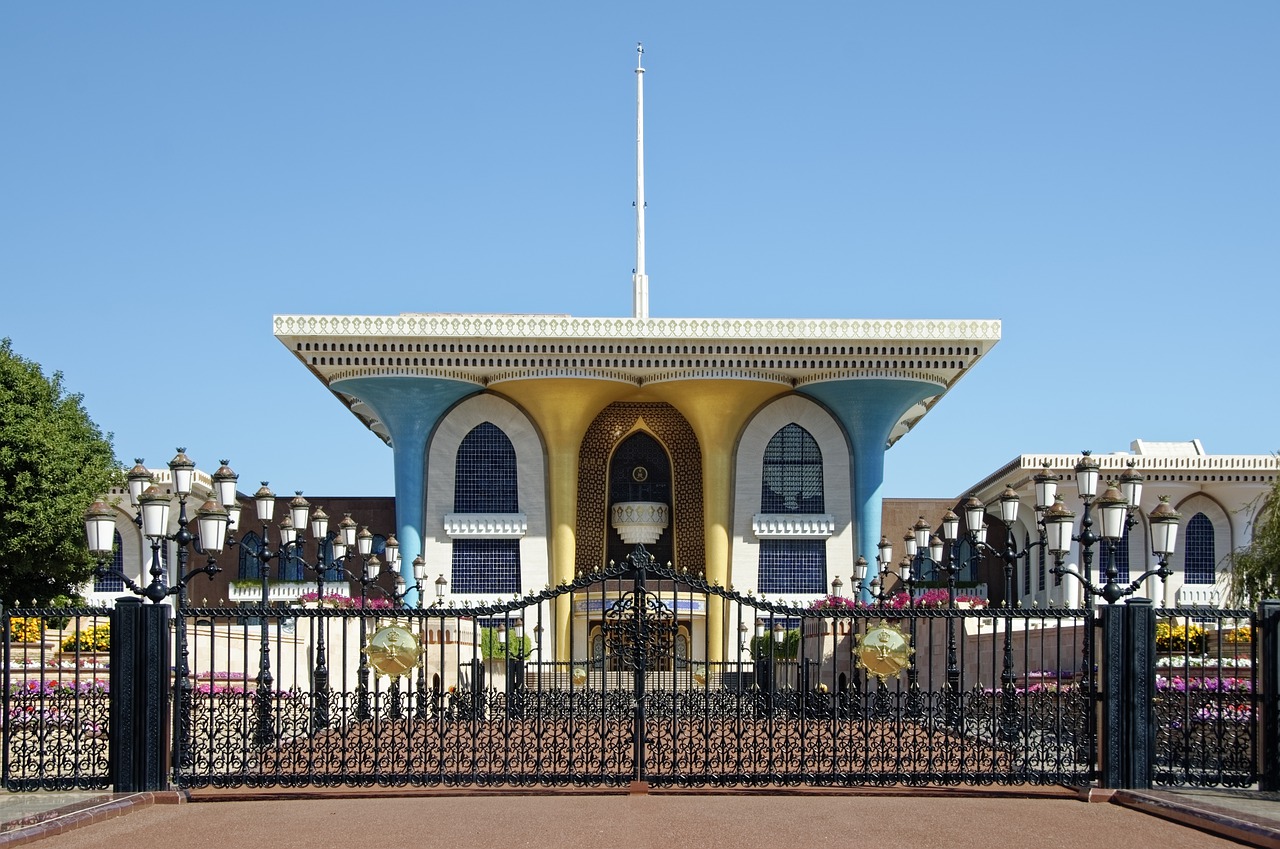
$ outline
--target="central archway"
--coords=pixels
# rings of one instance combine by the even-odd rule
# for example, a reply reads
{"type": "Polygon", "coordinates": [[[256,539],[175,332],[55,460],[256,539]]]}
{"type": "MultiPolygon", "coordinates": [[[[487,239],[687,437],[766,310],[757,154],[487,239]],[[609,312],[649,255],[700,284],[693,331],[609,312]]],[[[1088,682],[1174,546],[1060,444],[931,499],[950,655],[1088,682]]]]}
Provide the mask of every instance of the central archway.
{"type": "Polygon", "coordinates": [[[663,548],[649,548],[659,563],[672,562],[677,568],[699,576],[704,573],[705,547],[701,449],[690,425],[676,409],[669,404],[617,402],[603,409],[586,432],[579,454],[579,463],[575,569],[578,574],[590,574],[612,559],[620,563],[633,546],[625,545],[610,524],[610,511],[615,501],[626,501],[628,488],[620,479],[633,473],[637,465],[654,464],[646,469],[648,475],[665,472],[665,497],[656,499],[666,503],[671,521],[657,544],[663,548]]]}

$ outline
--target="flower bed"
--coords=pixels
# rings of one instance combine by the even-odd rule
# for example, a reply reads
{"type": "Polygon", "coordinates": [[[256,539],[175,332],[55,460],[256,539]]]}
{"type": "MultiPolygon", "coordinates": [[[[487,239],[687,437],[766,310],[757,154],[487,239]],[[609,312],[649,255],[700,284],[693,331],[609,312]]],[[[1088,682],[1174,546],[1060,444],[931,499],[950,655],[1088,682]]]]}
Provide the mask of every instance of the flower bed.
{"type": "MultiPolygon", "coordinates": [[[[298,601],[305,606],[314,608],[321,607],[330,607],[340,609],[362,609],[361,599],[338,594],[326,594],[322,597],[316,592],[312,591],[299,596],[298,601]]],[[[394,609],[395,605],[388,599],[381,597],[369,597],[364,600],[363,607],[369,609],[394,609]]]]}

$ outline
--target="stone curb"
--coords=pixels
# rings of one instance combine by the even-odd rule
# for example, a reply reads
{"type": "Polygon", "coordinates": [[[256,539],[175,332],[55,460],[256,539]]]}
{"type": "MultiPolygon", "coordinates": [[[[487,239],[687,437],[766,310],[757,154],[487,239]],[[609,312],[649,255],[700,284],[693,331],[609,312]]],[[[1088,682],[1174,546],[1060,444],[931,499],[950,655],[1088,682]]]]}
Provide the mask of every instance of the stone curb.
{"type": "Polygon", "coordinates": [[[1280,849],[1280,821],[1243,819],[1238,811],[1184,798],[1172,798],[1167,795],[1134,790],[1116,790],[1110,802],[1193,827],[1232,840],[1265,849],[1280,849]]]}
{"type": "Polygon", "coordinates": [[[107,794],[85,801],[60,807],[47,811],[4,823],[0,827],[0,847],[18,846],[85,826],[122,816],[136,809],[156,804],[176,804],[186,801],[186,793],[174,791],[164,791],[117,795],[107,794]]]}

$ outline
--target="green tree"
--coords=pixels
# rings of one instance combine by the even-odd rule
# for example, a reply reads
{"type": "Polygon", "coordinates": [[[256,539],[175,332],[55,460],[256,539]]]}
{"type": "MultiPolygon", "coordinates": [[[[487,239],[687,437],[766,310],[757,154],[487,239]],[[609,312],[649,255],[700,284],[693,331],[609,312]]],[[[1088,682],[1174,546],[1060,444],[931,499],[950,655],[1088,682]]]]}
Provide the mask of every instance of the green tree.
{"type": "Polygon", "coordinates": [[[1233,603],[1250,606],[1264,599],[1280,598],[1280,478],[1276,479],[1270,491],[1263,498],[1263,506],[1251,523],[1251,542],[1231,555],[1231,595],[1233,603]]]}
{"type": "Polygon", "coordinates": [[[533,646],[532,638],[525,636],[518,638],[509,630],[506,645],[500,640],[497,628],[486,627],[481,629],[480,649],[482,658],[488,660],[494,659],[501,660],[506,658],[515,659],[526,658],[531,654],[533,646]]]}
{"type": "Polygon", "coordinates": [[[121,478],[109,437],[105,437],[83,409],[81,396],[65,393],[60,372],[47,379],[38,365],[13,353],[10,339],[0,340],[0,599],[10,605],[48,602],[59,594],[69,594],[92,574],[92,563],[83,532],[83,514],[94,499],[104,493],[121,478]]]}
{"type": "Polygon", "coordinates": [[[749,649],[752,657],[757,660],[763,660],[771,658],[778,660],[794,660],[799,654],[801,636],[799,628],[786,629],[783,641],[779,644],[770,632],[761,636],[752,638],[749,649]]]}

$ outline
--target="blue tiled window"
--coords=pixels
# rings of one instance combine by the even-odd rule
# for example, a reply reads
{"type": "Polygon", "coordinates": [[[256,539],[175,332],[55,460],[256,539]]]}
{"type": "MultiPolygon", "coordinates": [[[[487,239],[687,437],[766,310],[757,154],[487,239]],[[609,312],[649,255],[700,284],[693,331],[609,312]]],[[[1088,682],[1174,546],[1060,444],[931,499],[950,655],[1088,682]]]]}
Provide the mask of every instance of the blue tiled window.
{"type": "MultiPolygon", "coordinates": [[[[762,463],[761,513],[824,513],[822,455],[816,441],[803,427],[791,422],[775,433],[766,447],[762,463]]],[[[758,585],[761,592],[811,594],[826,592],[826,541],[822,539],[762,539],[760,545],[758,585]]]]}
{"type": "MultiPolygon", "coordinates": [[[[94,585],[94,592],[116,592],[126,589],[123,581],[118,575],[111,574],[101,578],[95,576],[94,585]]],[[[122,537],[117,529],[114,533],[114,540],[112,560],[112,567],[115,572],[124,573],[124,561],[122,547],[122,537]]]]}
{"type": "Polygon", "coordinates": [[[1212,523],[1204,513],[1197,513],[1191,518],[1186,527],[1184,557],[1184,581],[1188,584],[1211,584],[1215,582],[1215,549],[1214,531],[1212,523]]]}
{"type": "Polygon", "coordinates": [[[826,560],[825,539],[762,539],[760,543],[759,578],[759,589],[762,593],[785,594],[817,594],[826,592],[826,560]]]}
{"type": "Polygon", "coordinates": [[[454,511],[460,513],[518,513],[518,498],[516,457],[512,443],[505,433],[490,422],[484,422],[468,433],[459,446],[455,468],[454,511]]]}
{"type": "Polygon", "coordinates": [[[779,430],[768,443],[763,457],[761,504],[760,513],[824,513],[822,455],[817,443],[806,429],[792,422],[779,430]]]}
{"type": "MultiPolygon", "coordinates": [[[[472,429],[459,445],[455,468],[454,511],[460,513],[511,513],[519,511],[516,455],[509,437],[491,422],[484,422],[472,429]]],[[[451,591],[458,593],[503,594],[518,592],[520,585],[519,539],[456,539],[452,546],[452,564],[451,591]]]]}
{"type": "Polygon", "coordinates": [[[519,592],[519,539],[457,539],[452,544],[452,576],[450,591],[457,593],[507,594],[519,592]]]}

